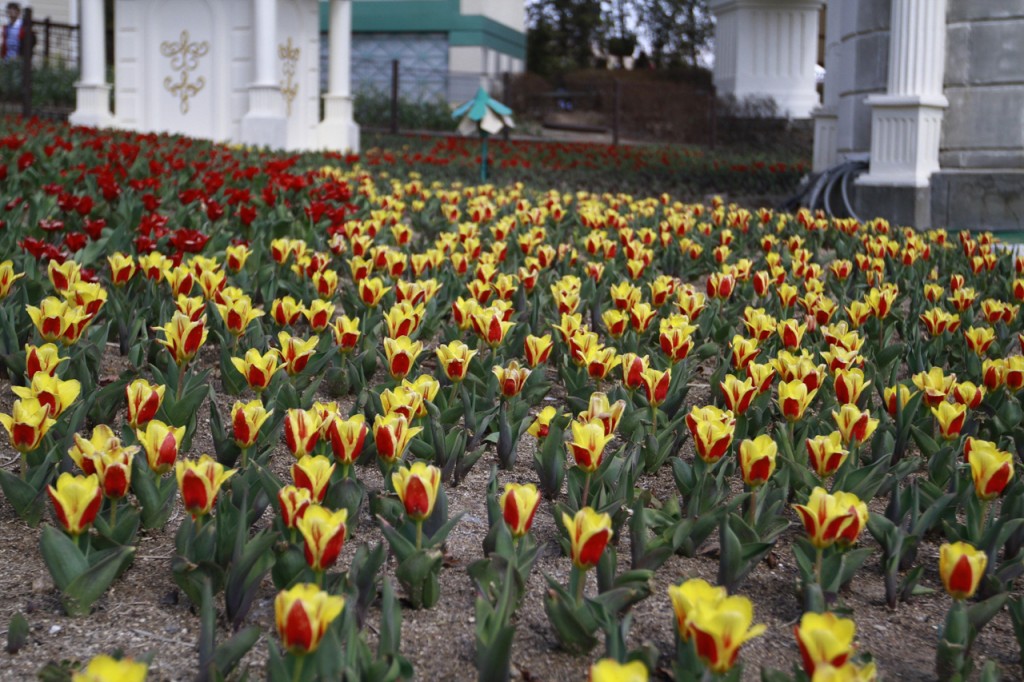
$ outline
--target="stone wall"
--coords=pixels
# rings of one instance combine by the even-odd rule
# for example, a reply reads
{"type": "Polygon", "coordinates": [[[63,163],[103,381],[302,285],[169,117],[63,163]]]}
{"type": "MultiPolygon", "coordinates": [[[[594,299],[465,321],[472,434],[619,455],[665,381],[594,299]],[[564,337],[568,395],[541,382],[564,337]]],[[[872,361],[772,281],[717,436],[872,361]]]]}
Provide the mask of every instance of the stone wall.
{"type": "Polygon", "coordinates": [[[864,102],[868,95],[885,92],[887,84],[891,0],[829,0],[829,11],[842,11],[838,75],[839,89],[837,145],[840,158],[847,154],[869,152],[871,144],[871,108],[864,102]]]}

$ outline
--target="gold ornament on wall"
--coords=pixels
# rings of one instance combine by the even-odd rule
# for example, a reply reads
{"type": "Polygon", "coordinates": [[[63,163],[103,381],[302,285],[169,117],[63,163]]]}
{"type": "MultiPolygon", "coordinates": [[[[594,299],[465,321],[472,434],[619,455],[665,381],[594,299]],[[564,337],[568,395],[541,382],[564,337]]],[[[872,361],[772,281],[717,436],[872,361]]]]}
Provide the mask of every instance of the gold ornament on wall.
{"type": "Polygon", "coordinates": [[[301,49],[293,44],[293,39],[289,36],[287,43],[279,45],[279,57],[282,62],[282,69],[284,77],[281,83],[281,90],[286,102],[287,114],[290,118],[292,111],[292,104],[299,91],[299,85],[295,78],[301,49]]]}
{"type": "Polygon", "coordinates": [[[209,52],[209,41],[195,42],[191,41],[188,30],[183,30],[178,41],[165,41],[161,43],[160,50],[162,55],[170,59],[170,66],[173,71],[178,73],[178,77],[168,76],[164,78],[164,87],[173,96],[178,98],[180,111],[184,115],[189,112],[189,100],[205,88],[205,79],[201,76],[192,79],[193,72],[199,68],[199,60],[209,52]]]}

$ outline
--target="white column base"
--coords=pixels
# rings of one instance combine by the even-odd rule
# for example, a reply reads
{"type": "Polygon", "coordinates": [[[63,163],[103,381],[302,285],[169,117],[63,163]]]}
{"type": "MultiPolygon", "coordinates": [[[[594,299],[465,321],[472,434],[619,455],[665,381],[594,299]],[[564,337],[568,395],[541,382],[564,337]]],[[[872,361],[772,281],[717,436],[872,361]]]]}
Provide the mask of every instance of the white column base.
{"type": "Polygon", "coordinates": [[[940,169],[938,155],[943,113],[949,102],[942,96],[885,95],[869,96],[866,101],[872,108],[872,125],[870,167],[869,172],[858,179],[857,183],[862,185],[916,187],[929,187],[930,175],[940,169]]]}
{"type": "Polygon", "coordinates": [[[319,148],[330,150],[359,152],[360,146],[360,130],[353,118],[353,104],[351,96],[327,94],[323,96],[324,106],[324,120],[318,125],[317,138],[319,148]]]}
{"type": "Polygon", "coordinates": [[[823,107],[814,112],[814,121],[813,172],[822,172],[838,164],[838,115],[834,109],[828,109],[823,107]]]}
{"type": "Polygon", "coordinates": [[[276,149],[285,149],[288,145],[288,123],[282,94],[279,85],[253,85],[249,87],[250,110],[241,120],[240,138],[243,144],[276,149]]]}
{"type": "Polygon", "coordinates": [[[110,107],[110,98],[111,86],[107,84],[89,84],[78,82],[76,86],[76,109],[69,117],[69,122],[74,126],[102,128],[112,126],[114,122],[110,107]]]}

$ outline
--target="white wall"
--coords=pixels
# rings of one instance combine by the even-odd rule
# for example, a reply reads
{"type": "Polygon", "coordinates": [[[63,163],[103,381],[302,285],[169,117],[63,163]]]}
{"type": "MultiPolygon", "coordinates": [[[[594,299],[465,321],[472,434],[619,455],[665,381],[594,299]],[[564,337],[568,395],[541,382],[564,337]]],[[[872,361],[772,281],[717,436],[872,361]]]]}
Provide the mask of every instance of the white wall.
{"type": "Polygon", "coordinates": [[[460,0],[460,10],[462,15],[482,15],[515,30],[525,33],[526,27],[526,19],[525,2],[521,0],[460,0]]]}
{"type": "MultiPolygon", "coordinates": [[[[57,23],[70,23],[72,16],[72,4],[77,2],[77,0],[33,0],[30,2],[22,2],[22,6],[30,6],[33,11],[33,16],[35,21],[42,21],[48,18],[57,23]]],[[[1,4],[6,7],[6,1],[1,4]]]]}

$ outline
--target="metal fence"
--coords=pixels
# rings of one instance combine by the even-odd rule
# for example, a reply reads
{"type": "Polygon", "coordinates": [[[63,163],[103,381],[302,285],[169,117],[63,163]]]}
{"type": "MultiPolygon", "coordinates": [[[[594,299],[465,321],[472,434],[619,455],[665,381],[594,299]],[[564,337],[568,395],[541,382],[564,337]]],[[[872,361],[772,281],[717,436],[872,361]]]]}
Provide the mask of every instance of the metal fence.
{"type": "Polygon", "coordinates": [[[78,26],[53,22],[48,18],[43,21],[34,21],[31,8],[25,8],[23,15],[23,35],[19,57],[0,61],[0,112],[52,118],[66,118],[75,107],[75,83],[79,77],[80,36],[78,26]]]}

